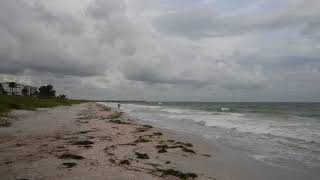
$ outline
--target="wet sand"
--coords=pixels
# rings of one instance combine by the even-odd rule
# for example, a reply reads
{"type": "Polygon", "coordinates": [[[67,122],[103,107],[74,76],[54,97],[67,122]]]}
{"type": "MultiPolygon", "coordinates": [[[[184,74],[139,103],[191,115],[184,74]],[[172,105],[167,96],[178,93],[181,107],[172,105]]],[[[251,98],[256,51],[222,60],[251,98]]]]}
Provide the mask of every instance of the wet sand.
{"type": "Polygon", "coordinates": [[[216,179],[221,180],[290,179],[312,179],[306,174],[293,172],[266,165],[248,158],[239,152],[222,146],[215,146],[203,138],[192,135],[179,133],[153,127],[145,124],[138,120],[134,119],[123,113],[117,112],[96,103],[87,103],[66,107],[59,107],[52,109],[40,109],[36,111],[15,111],[10,115],[15,116],[11,127],[0,128],[0,172],[1,180],[30,179],[28,180],[67,179],[75,180],[84,179],[108,179],[112,180],[133,179],[216,179]]]}

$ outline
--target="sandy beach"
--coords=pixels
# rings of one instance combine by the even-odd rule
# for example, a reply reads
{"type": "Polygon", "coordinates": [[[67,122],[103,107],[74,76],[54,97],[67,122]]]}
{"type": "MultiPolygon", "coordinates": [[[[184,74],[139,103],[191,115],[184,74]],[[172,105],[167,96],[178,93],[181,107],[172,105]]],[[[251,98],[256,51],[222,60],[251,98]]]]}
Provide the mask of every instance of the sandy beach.
{"type": "Polygon", "coordinates": [[[269,166],[247,158],[240,153],[227,148],[210,144],[206,139],[188,134],[183,134],[153,127],[130,117],[125,113],[114,111],[109,108],[96,103],[84,103],[84,104],[31,111],[18,110],[11,113],[12,121],[12,126],[0,128],[0,171],[1,179],[7,180],[26,179],[31,180],[64,179],[121,179],[217,179],[221,180],[288,179],[301,179],[308,178],[307,174],[293,172],[269,166]]]}
{"type": "Polygon", "coordinates": [[[52,109],[41,109],[37,111],[14,111],[11,115],[15,117],[12,127],[1,128],[0,132],[1,136],[0,145],[0,169],[1,179],[96,179],[215,179],[208,174],[200,171],[184,163],[191,162],[195,159],[203,159],[210,158],[212,155],[206,151],[195,148],[193,144],[175,139],[168,134],[164,133],[149,125],[138,124],[123,113],[116,112],[95,103],[91,103],[65,107],[60,107],[52,109]]]}

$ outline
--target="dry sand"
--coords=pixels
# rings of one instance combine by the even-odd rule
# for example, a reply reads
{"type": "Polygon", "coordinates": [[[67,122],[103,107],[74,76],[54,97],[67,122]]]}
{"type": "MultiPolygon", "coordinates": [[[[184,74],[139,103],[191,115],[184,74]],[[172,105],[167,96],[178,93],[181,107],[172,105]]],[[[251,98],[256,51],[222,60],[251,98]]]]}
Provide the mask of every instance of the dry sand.
{"type": "Polygon", "coordinates": [[[87,103],[68,107],[60,107],[52,109],[40,109],[36,111],[15,111],[11,114],[15,117],[12,126],[0,128],[0,176],[2,180],[30,179],[34,180],[61,179],[105,179],[119,180],[127,179],[215,179],[209,169],[203,171],[200,165],[192,162],[202,162],[213,157],[208,147],[200,142],[187,142],[188,138],[175,135],[169,132],[146,125],[140,124],[130,118],[125,114],[113,111],[95,103],[87,103]]]}

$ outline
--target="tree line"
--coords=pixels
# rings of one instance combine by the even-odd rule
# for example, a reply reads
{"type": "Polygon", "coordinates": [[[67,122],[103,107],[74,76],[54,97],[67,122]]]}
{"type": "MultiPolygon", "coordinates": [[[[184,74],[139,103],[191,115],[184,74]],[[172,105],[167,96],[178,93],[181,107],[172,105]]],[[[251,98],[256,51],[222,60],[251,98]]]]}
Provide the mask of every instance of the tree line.
{"type": "MultiPolygon", "coordinates": [[[[36,96],[40,98],[54,98],[67,99],[67,96],[65,94],[61,94],[57,96],[56,97],[56,92],[53,87],[53,86],[49,84],[50,85],[44,85],[37,89],[38,90],[29,95],[31,96],[36,96]]],[[[14,95],[14,91],[17,87],[17,84],[14,82],[9,82],[8,86],[11,88],[11,94],[14,95]]],[[[5,91],[1,84],[0,85],[0,94],[6,94],[9,93],[5,91]]],[[[22,89],[22,93],[25,97],[26,96],[28,95],[28,90],[25,88],[22,89]]]]}

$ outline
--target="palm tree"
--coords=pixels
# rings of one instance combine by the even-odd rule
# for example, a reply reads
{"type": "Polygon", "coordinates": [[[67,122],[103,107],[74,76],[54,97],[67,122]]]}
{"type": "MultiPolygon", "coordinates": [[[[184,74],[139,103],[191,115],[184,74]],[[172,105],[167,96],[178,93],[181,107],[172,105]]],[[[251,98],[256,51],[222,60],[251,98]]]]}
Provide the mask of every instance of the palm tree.
{"type": "Polygon", "coordinates": [[[17,87],[17,84],[14,82],[10,82],[9,84],[9,88],[10,87],[12,91],[12,95],[14,95],[13,89],[17,87]]]}

